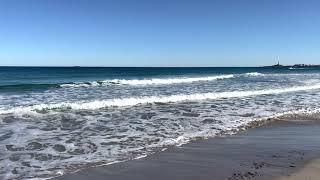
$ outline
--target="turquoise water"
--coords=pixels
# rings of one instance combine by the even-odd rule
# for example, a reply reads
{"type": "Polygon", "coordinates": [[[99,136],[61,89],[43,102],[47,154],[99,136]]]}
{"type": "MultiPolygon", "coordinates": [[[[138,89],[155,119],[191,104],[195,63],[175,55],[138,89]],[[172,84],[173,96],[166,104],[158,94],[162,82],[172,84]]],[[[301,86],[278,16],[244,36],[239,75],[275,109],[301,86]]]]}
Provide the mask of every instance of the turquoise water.
{"type": "Polygon", "coordinates": [[[273,73],[288,73],[288,74],[297,72],[300,73],[316,73],[320,72],[320,69],[305,69],[293,71],[287,68],[259,68],[251,67],[239,68],[235,67],[207,68],[206,67],[200,68],[156,68],[116,68],[72,67],[0,67],[0,89],[3,91],[21,91],[42,89],[57,88],[62,84],[69,83],[91,83],[97,81],[120,79],[137,79],[154,78],[181,77],[197,76],[204,75],[233,74],[238,74],[250,72],[256,72],[272,74],[273,73]]]}
{"type": "Polygon", "coordinates": [[[76,171],[80,168],[140,158],[171,146],[181,145],[195,138],[203,138],[216,136],[222,131],[231,132],[252,121],[285,114],[308,113],[318,112],[320,96],[320,69],[256,68],[96,68],[74,67],[0,67],[0,177],[4,179],[46,178],[76,171]]]}

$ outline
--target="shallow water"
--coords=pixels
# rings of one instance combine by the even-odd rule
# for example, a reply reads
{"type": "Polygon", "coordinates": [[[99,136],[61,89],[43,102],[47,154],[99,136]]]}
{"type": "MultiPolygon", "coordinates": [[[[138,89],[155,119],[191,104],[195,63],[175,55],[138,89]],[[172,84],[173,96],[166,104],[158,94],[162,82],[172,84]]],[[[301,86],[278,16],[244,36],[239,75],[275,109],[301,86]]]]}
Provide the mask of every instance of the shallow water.
{"type": "Polygon", "coordinates": [[[234,130],[253,121],[282,114],[319,112],[320,86],[320,71],[316,69],[306,69],[302,70],[279,68],[140,68],[18,68],[0,67],[0,176],[5,179],[46,178],[77,170],[82,167],[118,162],[146,156],[172,145],[180,145],[196,138],[203,138],[215,136],[221,132],[234,130]]]}

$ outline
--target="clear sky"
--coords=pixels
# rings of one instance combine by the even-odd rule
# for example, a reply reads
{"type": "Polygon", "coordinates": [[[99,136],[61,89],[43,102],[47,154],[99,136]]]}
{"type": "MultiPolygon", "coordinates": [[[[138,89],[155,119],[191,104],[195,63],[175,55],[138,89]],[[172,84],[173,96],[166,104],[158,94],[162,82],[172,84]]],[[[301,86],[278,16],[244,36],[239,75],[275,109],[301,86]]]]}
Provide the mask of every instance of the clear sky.
{"type": "Polygon", "coordinates": [[[277,56],[282,64],[307,63],[320,64],[320,1],[316,0],[0,0],[0,65],[72,66],[76,65],[85,66],[254,66],[274,64],[277,56]]]}

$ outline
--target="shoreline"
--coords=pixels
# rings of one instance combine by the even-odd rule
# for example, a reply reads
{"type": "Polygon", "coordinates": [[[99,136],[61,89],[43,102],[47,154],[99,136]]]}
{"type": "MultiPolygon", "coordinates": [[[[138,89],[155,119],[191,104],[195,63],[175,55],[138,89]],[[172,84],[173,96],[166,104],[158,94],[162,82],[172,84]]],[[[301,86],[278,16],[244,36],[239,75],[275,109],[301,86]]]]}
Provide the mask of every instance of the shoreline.
{"type": "Polygon", "coordinates": [[[298,172],[309,164],[313,160],[320,157],[320,152],[316,151],[320,148],[320,122],[313,120],[298,120],[292,117],[292,121],[288,120],[277,120],[269,122],[265,122],[260,126],[255,128],[251,128],[234,135],[228,135],[195,141],[180,147],[170,147],[168,150],[151,155],[144,158],[103,166],[85,169],[75,173],[61,176],[53,179],[62,180],[107,179],[152,179],[156,180],[169,179],[226,179],[230,180],[251,179],[261,179],[292,180],[290,179],[279,179],[298,172]]]}

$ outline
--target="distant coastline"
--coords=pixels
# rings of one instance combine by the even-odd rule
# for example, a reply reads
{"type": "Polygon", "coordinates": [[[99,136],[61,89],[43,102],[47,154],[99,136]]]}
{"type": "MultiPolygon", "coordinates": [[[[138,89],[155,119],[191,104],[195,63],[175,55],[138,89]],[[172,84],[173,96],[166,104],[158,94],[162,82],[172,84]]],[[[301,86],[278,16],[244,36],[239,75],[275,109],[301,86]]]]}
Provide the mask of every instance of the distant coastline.
{"type": "Polygon", "coordinates": [[[274,65],[268,66],[262,66],[265,67],[280,68],[285,68],[294,69],[298,69],[313,68],[320,68],[320,65],[308,64],[302,64],[286,65],[282,65],[278,62],[279,63],[274,65]]]}
{"type": "Polygon", "coordinates": [[[42,65],[37,66],[31,65],[33,66],[17,65],[19,66],[11,65],[13,66],[7,65],[0,65],[0,68],[186,68],[184,69],[193,68],[271,68],[269,67],[274,68],[320,68],[320,64],[301,64],[287,65],[283,65],[278,63],[278,64],[262,66],[215,66],[85,66],[87,65],[81,66],[77,65],[73,66],[40,66],[42,65]]]}

